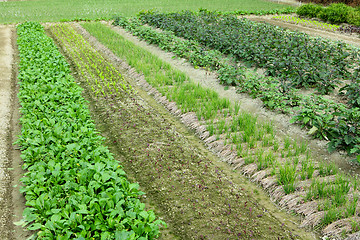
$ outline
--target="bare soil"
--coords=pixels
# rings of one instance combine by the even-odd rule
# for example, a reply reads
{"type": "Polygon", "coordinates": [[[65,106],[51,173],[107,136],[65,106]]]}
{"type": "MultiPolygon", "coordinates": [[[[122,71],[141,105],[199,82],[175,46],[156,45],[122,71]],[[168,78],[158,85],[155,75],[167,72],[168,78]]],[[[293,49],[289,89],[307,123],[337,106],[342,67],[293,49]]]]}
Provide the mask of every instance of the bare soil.
{"type": "Polygon", "coordinates": [[[22,213],[25,206],[24,204],[25,200],[23,196],[19,191],[20,184],[19,180],[23,174],[21,167],[22,164],[20,156],[20,152],[13,143],[20,132],[19,120],[19,107],[16,95],[17,88],[16,81],[16,69],[15,64],[16,60],[15,39],[15,29],[8,26],[0,26],[0,239],[26,239],[29,235],[20,227],[15,226],[12,222],[19,221],[22,217],[22,213]]]}

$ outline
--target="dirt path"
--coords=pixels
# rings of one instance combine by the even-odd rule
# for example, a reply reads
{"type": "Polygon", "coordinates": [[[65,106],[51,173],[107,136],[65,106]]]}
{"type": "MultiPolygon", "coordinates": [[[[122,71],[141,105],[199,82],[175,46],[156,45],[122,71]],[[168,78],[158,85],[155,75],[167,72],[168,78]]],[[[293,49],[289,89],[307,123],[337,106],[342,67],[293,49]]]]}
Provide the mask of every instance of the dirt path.
{"type": "Polygon", "coordinates": [[[11,205],[12,201],[11,189],[11,176],[8,169],[11,167],[11,161],[9,158],[9,141],[11,140],[10,131],[11,112],[12,100],[12,74],[13,52],[11,38],[13,29],[6,27],[0,27],[0,239],[13,239],[13,232],[12,234],[13,227],[11,223],[13,214],[11,205]]]}
{"type": "Polygon", "coordinates": [[[22,227],[15,226],[12,222],[19,221],[22,217],[22,213],[24,209],[24,196],[19,192],[20,180],[23,174],[23,170],[21,169],[22,163],[20,156],[20,151],[12,144],[20,132],[19,117],[19,105],[16,96],[16,88],[15,51],[15,28],[7,26],[0,26],[0,239],[12,240],[13,239],[23,240],[30,236],[30,233],[23,231],[22,227]]]}
{"type": "Polygon", "coordinates": [[[292,6],[296,6],[296,7],[301,5],[302,3],[298,1],[294,0],[267,0],[269,1],[281,4],[291,5],[292,6]]]}
{"type": "Polygon", "coordinates": [[[248,19],[259,22],[265,22],[285,28],[292,30],[294,30],[304,32],[312,36],[317,37],[322,37],[330,40],[337,41],[342,41],[346,43],[359,48],[360,46],[360,39],[359,37],[347,35],[335,32],[331,32],[319,29],[312,28],[299,25],[297,25],[273,19],[272,20],[272,16],[255,16],[251,15],[253,16],[246,16],[248,19]]]}

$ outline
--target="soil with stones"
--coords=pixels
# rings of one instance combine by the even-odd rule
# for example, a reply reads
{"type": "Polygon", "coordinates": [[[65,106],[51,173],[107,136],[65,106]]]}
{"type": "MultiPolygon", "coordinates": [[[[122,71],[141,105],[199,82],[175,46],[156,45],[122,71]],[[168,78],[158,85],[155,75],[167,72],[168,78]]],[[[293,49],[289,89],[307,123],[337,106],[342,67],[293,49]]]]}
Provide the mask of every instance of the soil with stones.
{"type": "Polygon", "coordinates": [[[0,239],[25,239],[30,235],[20,227],[15,226],[12,222],[19,221],[22,217],[22,213],[25,206],[24,204],[25,200],[19,189],[20,184],[19,180],[23,174],[21,167],[22,163],[20,157],[20,151],[12,144],[20,131],[19,120],[19,107],[16,95],[16,81],[15,58],[16,54],[15,45],[15,29],[8,26],[0,26],[0,239]]]}

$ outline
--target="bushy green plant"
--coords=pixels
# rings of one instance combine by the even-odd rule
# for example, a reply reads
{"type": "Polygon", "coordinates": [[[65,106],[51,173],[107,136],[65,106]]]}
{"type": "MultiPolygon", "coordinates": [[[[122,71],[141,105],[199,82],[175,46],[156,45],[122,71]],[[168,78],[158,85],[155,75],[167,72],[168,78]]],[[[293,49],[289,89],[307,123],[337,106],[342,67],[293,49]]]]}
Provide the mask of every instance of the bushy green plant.
{"type": "Polygon", "coordinates": [[[317,17],[322,11],[323,9],[324,8],[320,5],[315,4],[311,3],[308,3],[310,4],[305,4],[299,7],[296,12],[299,16],[313,18],[317,17]]]}
{"type": "Polygon", "coordinates": [[[358,26],[360,26],[360,11],[358,9],[350,8],[347,16],[347,23],[358,26]]]}
{"type": "Polygon", "coordinates": [[[343,3],[337,3],[335,4],[331,4],[329,7],[325,8],[320,12],[319,17],[324,20],[333,23],[343,23],[347,22],[349,13],[352,11],[353,11],[351,7],[343,3]]]}

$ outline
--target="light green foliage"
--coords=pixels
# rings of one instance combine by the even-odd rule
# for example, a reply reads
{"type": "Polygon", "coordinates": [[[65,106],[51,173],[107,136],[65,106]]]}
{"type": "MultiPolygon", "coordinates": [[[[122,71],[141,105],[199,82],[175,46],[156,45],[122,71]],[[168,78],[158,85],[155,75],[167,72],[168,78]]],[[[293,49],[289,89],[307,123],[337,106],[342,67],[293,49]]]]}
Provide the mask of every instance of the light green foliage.
{"type": "Polygon", "coordinates": [[[272,18],[277,19],[287,22],[297,24],[305,26],[320,28],[325,30],[334,31],[339,30],[337,29],[341,26],[322,22],[320,22],[315,20],[305,19],[293,16],[285,15],[281,15],[279,16],[275,16],[272,18]]]}

